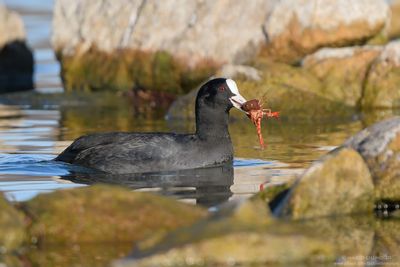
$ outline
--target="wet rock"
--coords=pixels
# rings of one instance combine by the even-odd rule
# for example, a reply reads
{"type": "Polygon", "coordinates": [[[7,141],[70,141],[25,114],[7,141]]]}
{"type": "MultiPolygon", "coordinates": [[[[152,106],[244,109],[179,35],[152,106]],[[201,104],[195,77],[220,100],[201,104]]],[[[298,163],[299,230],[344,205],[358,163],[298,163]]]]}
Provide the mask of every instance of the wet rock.
{"type": "Polygon", "coordinates": [[[346,104],[350,106],[357,106],[363,95],[363,89],[370,65],[379,54],[382,48],[378,46],[355,46],[357,47],[335,48],[326,48],[319,50],[315,53],[306,57],[302,62],[302,66],[316,76],[322,82],[321,90],[321,94],[331,100],[346,104]]]}
{"type": "Polygon", "coordinates": [[[160,236],[171,230],[193,223],[206,215],[204,210],[194,206],[184,204],[175,200],[151,194],[131,191],[127,189],[112,186],[97,185],[93,186],[69,190],[62,190],[47,194],[43,194],[23,204],[24,209],[31,219],[30,232],[31,239],[43,244],[63,244],[97,242],[130,242],[139,240],[150,234],[160,236]]]}
{"type": "MultiPolygon", "coordinates": [[[[133,95],[137,95],[143,92],[154,91],[160,93],[164,93],[172,96],[186,92],[212,75],[217,67],[214,62],[206,61],[200,63],[193,68],[187,68],[185,61],[174,58],[172,54],[164,51],[159,51],[155,52],[136,50],[128,48],[119,50],[114,53],[104,52],[96,48],[92,48],[84,53],[77,53],[73,55],[68,55],[58,54],[58,58],[61,62],[62,66],[62,74],[65,89],[79,91],[98,91],[129,92],[134,90],[133,95]]],[[[145,100],[146,96],[134,100],[145,100]]]]}
{"type": "MultiPolygon", "coordinates": [[[[258,69],[261,75],[261,80],[257,81],[253,81],[248,79],[236,79],[241,94],[247,99],[259,98],[264,104],[264,107],[274,110],[280,111],[282,116],[289,119],[308,118],[326,118],[332,116],[347,116],[353,113],[353,108],[340,102],[329,100],[322,94],[321,83],[315,76],[305,69],[291,66],[286,64],[260,60],[255,63],[255,68],[258,69]]],[[[187,95],[177,99],[168,112],[169,118],[194,118],[194,102],[197,91],[196,89],[187,95]]],[[[230,116],[243,119],[245,117],[242,112],[237,112],[233,110],[230,116]]]]}
{"type": "Polygon", "coordinates": [[[299,179],[299,180],[292,188],[286,197],[274,211],[275,215],[297,219],[310,218],[346,214],[368,212],[372,212],[374,207],[374,187],[372,181],[371,175],[366,164],[361,156],[354,150],[350,148],[340,148],[331,152],[312,164],[299,179]]]}
{"type": "Polygon", "coordinates": [[[400,71],[400,41],[393,41],[385,46],[383,50],[379,56],[370,67],[363,94],[362,106],[365,110],[371,107],[388,108],[396,108],[400,107],[400,90],[398,90],[398,85],[400,81],[399,75],[400,71]]]}
{"type": "Polygon", "coordinates": [[[19,211],[14,207],[5,199],[3,194],[0,194],[0,253],[9,252],[14,249],[18,248],[26,239],[25,218],[23,213],[19,211]]]}
{"type": "Polygon", "coordinates": [[[344,145],[352,148],[357,151],[358,151],[365,161],[372,175],[375,186],[375,194],[377,199],[400,200],[400,117],[396,117],[375,124],[363,130],[346,141],[344,145]]]}
{"type": "Polygon", "coordinates": [[[9,10],[0,3],[0,93],[28,90],[33,88],[33,57],[32,52],[25,42],[25,31],[22,19],[17,13],[9,10]]]}
{"type": "Polygon", "coordinates": [[[229,213],[224,212],[200,223],[188,228],[180,230],[170,234],[160,242],[149,245],[145,241],[139,244],[131,256],[132,260],[128,259],[117,262],[114,266],[220,266],[225,266],[255,264],[314,262],[332,260],[334,256],[334,250],[330,243],[315,236],[307,234],[297,227],[283,222],[275,223],[267,217],[268,212],[265,203],[259,199],[246,202],[229,213]]]}
{"type": "Polygon", "coordinates": [[[303,1],[284,0],[277,3],[273,10],[265,22],[264,29],[266,36],[269,41],[264,52],[268,56],[277,60],[292,63],[298,61],[304,56],[313,52],[322,47],[337,47],[353,45],[362,43],[380,33],[387,22],[387,19],[390,13],[387,3],[383,0],[359,0],[350,2],[345,0],[303,1]]]}

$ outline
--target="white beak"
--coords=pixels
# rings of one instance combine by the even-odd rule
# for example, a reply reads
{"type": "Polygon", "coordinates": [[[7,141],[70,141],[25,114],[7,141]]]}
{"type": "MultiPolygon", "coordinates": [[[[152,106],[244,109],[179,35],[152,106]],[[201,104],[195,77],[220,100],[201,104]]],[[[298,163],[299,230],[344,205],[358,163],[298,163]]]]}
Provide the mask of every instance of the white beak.
{"type": "Polygon", "coordinates": [[[244,97],[239,94],[238,94],[234,96],[233,96],[229,99],[235,108],[240,109],[238,110],[244,111],[241,109],[242,105],[246,102],[246,99],[244,97]]]}
{"type": "Polygon", "coordinates": [[[239,109],[239,110],[243,111],[241,108],[244,103],[247,102],[245,98],[240,94],[236,84],[232,79],[227,79],[226,82],[230,90],[230,91],[235,95],[229,98],[229,99],[235,108],[239,109]]]}

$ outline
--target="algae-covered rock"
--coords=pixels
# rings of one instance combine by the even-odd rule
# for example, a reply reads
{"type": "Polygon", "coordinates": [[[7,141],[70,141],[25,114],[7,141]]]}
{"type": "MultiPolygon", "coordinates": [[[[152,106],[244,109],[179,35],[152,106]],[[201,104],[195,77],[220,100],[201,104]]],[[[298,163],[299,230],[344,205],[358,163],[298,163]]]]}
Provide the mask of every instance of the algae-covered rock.
{"type": "Polygon", "coordinates": [[[374,202],[373,185],[371,175],[366,164],[361,156],[354,150],[350,148],[340,148],[333,151],[311,165],[299,179],[299,180],[292,188],[287,197],[274,212],[278,215],[288,217],[295,219],[356,213],[369,212],[373,212],[374,202]]]}
{"type": "Polygon", "coordinates": [[[301,1],[285,0],[277,3],[265,23],[264,29],[268,42],[264,52],[269,57],[279,61],[288,62],[295,62],[299,60],[304,56],[313,52],[322,47],[338,47],[352,45],[362,43],[380,33],[385,26],[390,12],[387,3],[383,0],[358,0],[352,1],[342,0],[338,1],[336,0],[314,1],[306,0],[301,1]]]}
{"type": "MultiPolygon", "coordinates": [[[[242,77],[236,79],[240,93],[247,99],[259,98],[264,104],[264,108],[280,111],[282,117],[293,119],[303,118],[307,119],[314,118],[326,118],[332,116],[347,116],[353,112],[353,108],[338,101],[329,100],[323,93],[321,87],[321,83],[318,78],[305,69],[281,63],[260,60],[254,63],[254,67],[259,70],[261,78],[259,81],[250,80],[242,77]]],[[[186,95],[177,99],[170,108],[167,115],[172,118],[194,118],[194,102],[197,91],[196,89],[186,95]]],[[[231,112],[231,115],[237,118],[244,118],[243,113],[237,112],[231,112]]]]}
{"type": "Polygon", "coordinates": [[[68,190],[62,190],[47,194],[43,194],[23,204],[24,209],[31,218],[30,233],[31,239],[35,239],[44,244],[67,243],[139,241],[149,234],[160,235],[177,228],[191,224],[205,216],[206,212],[202,209],[167,198],[147,193],[133,192],[127,189],[112,186],[97,185],[93,186],[68,190]]]}
{"type": "MultiPolygon", "coordinates": [[[[84,52],[77,53],[72,55],[59,53],[57,58],[61,61],[62,67],[62,75],[65,89],[69,91],[128,91],[133,89],[137,90],[156,91],[166,93],[171,96],[184,93],[191,89],[205,79],[209,78],[215,71],[217,65],[211,61],[204,61],[192,66],[188,68],[185,61],[179,60],[169,53],[165,51],[144,51],[127,48],[119,50],[115,52],[105,52],[96,48],[92,48],[84,52]]],[[[146,100],[146,96],[144,96],[142,100],[146,100]]]]}
{"type": "Polygon", "coordinates": [[[360,153],[369,167],[375,186],[375,195],[378,200],[383,199],[400,200],[400,117],[396,117],[391,119],[385,120],[375,124],[363,130],[346,141],[344,145],[351,147],[360,153]]]}
{"type": "Polygon", "coordinates": [[[329,241],[320,238],[310,233],[309,229],[304,229],[295,225],[288,225],[284,222],[275,222],[270,217],[266,204],[258,198],[241,204],[235,208],[225,208],[207,220],[190,227],[171,233],[158,243],[149,243],[145,241],[138,244],[132,255],[127,259],[118,262],[115,266],[230,266],[234,265],[243,266],[260,264],[314,262],[333,260],[334,256],[334,249],[329,241]]]}
{"type": "Polygon", "coordinates": [[[385,46],[378,58],[374,61],[370,68],[366,81],[361,104],[364,109],[367,109],[371,107],[386,108],[396,108],[400,107],[400,91],[398,86],[400,83],[400,41],[393,41],[385,46]]]}
{"type": "Polygon", "coordinates": [[[326,48],[319,50],[315,53],[306,57],[302,63],[303,68],[307,69],[319,79],[320,79],[322,84],[320,93],[330,100],[341,102],[351,106],[356,106],[362,98],[364,83],[370,66],[373,61],[379,54],[381,50],[381,47],[375,46],[368,46],[360,47],[335,48],[326,48]]]}
{"type": "Polygon", "coordinates": [[[24,214],[16,209],[16,208],[5,199],[3,194],[0,194],[0,253],[8,252],[19,247],[24,242],[26,237],[25,220],[24,214]]]}

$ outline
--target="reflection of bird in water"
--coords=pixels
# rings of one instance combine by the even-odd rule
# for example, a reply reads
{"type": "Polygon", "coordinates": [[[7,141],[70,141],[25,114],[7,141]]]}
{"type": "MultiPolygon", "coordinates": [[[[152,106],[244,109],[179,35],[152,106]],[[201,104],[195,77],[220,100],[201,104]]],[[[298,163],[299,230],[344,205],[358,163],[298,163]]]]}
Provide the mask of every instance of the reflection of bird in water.
{"type": "Polygon", "coordinates": [[[233,167],[230,163],[225,165],[203,168],[173,171],[126,174],[88,173],[74,173],[62,177],[62,179],[69,180],[75,183],[86,184],[105,183],[110,184],[121,185],[133,189],[143,189],[143,191],[157,191],[163,195],[173,196],[187,200],[195,200],[197,204],[208,207],[217,205],[228,200],[232,195],[230,188],[233,183],[233,167]]]}

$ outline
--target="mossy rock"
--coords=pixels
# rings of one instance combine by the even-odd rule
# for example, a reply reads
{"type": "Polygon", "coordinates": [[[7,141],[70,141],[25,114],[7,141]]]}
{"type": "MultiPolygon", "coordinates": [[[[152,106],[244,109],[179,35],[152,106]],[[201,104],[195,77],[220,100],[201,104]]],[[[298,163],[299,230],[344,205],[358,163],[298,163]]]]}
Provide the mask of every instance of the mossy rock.
{"type": "MultiPolygon", "coordinates": [[[[263,103],[264,108],[270,108],[274,111],[280,111],[282,117],[289,119],[297,119],[302,118],[307,119],[326,118],[336,116],[350,116],[354,110],[352,107],[338,101],[329,100],[322,92],[321,82],[313,75],[308,71],[299,67],[295,67],[285,64],[272,62],[260,59],[253,65],[260,71],[261,79],[257,81],[240,78],[236,80],[240,93],[248,100],[255,98],[260,99],[263,103]]],[[[194,118],[194,104],[198,88],[188,94],[176,100],[168,111],[169,118],[194,118]]],[[[237,118],[245,118],[242,113],[233,111],[231,115],[237,118]]]]}
{"type": "Polygon", "coordinates": [[[192,223],[206,216],[207,212],[200,208],[182,203],[172,199],[147,193],[133,192],[127,189],[113,186],[98,185],[88,187],[57,191],[47,194],[42,194],[23,204],[23,208],[30,217],[32,221],[28,231],[32,240],[37,240],[42,244],[55,244],[101,242],[132,242],[140,240],[150,234],[161,235],[172,230],[192,223]]]}
{"type": "Polygon", "coordinates": [[[72,56],[57,54],[62,66],[62,76],[65,87],[67,91],[127,91],[135,88],[151,91],[159,91],[175,95],[181,94],[187,92],[195,86],[212,75],[215,71],[217,67],[215,63],[207,61],[199,62],[196,66],[190,67],[183,61],[174,57],[166,51],[153,51],[155,52],[127,49],[123,49],[110,53],[104,52],[94,47],[83,53],[77,53],[72,56]]]}
{"type": "Polygon", "coordinates": [[[371,175],[367,166],[362,157],[354,150],[350,148],[340,148],[331,152],[312,164],[299,179],[297,183],[293,186],[288,195],[280,205],[280,209],[275,212],[280,216],[287,217],[294,219],[300,219],[339,215],[359,213],[372,213],[374,206],[374,187],[371,175]]]}
{"type": "Polygon", "coordinates": [[[6,200],[3,194],[0,194],[0,231],[0,253],[8,252],[18,248],[26,241],[26,228],[25,217],[23,213],[15,208],[13,205],[6,200]]]}

